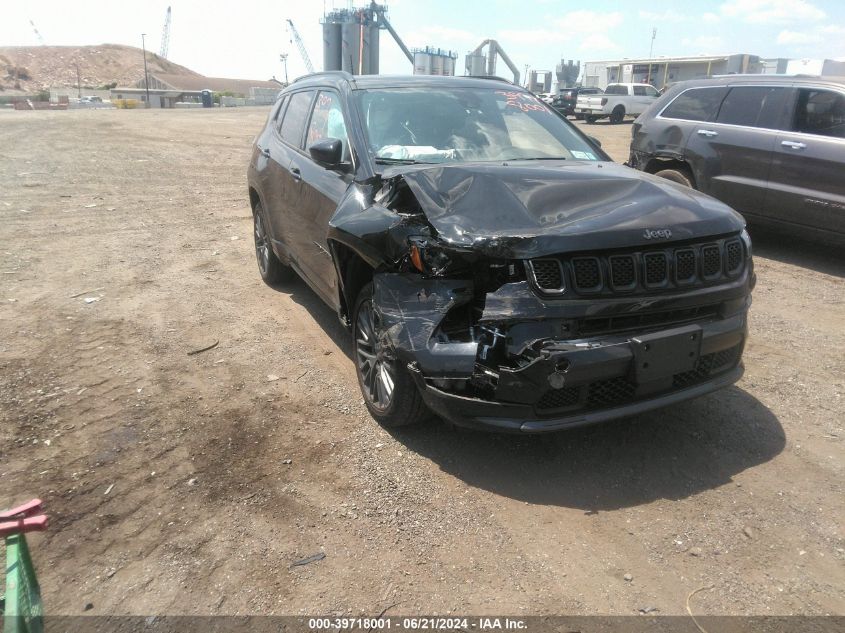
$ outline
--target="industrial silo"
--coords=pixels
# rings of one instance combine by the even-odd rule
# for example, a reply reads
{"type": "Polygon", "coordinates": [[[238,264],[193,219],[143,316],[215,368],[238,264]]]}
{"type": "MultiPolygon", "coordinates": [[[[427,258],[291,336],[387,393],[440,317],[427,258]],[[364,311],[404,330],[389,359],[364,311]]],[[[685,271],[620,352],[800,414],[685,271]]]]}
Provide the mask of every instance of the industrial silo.
{"type": "Polygon", "coordinates": [[[369,65],[368,74],[379,74],[380,33],[379,25],[373,20],[368,26],[369,34],[369,65]]]}
{"type": "Polygon", "coordinates": [[[342,62],[341,66],[342,70],[355,75],[359,74],[359,57],[361,33],[360,24],[352,21],[342,23],[342,62]]]}
{"type": "Polygon", "coordinates": [[[324,22],[323,27],[323,47],[324,71],[330,71],[342,70],[342,24],[335,22],[324,22]]]}
{"type": "Polygon", "coordinates": [[[471,53],[466,56],[466,70],[469,75],[474,76],[486,76],[486,56],[482,54],[475,54],[471,53]]]}
{"type": "Polygon", "coordinates": [[[431,57],[428,52],[421,50],[416,50],[414,53],[414,67],[413,74],[418,75],[431,75],[431,57]]]}
{"type": "Polygon", "coordinates": [[[456,58],[450,55],[446,57],[445,56],[444,61],[443,74],[446,76],[455,76],[455,66],[456,58]]]}
{"type": "Polygon", "coordinates": [[[431,61],[431,75],[443,75],[444,65],[444,57],[439,54],[430,54],[429,57],[431,61]]]}

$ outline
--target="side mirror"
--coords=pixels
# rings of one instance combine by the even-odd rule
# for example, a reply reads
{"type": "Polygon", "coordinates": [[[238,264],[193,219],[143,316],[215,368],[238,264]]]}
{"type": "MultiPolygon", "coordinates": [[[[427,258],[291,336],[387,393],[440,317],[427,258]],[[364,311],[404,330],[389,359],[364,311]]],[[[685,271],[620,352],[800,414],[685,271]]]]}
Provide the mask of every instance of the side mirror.
{"type": "Polygon", "coordinates": [[[598,147],[602,147],[600,140],[593,136],[588,136],[588,138],[592,143],[598,147]]]}
{"type": "Polygon", "coordinates": [[[309,146],[309,153],[312,159],[319,164],[329,169],[333,169],[337,168],[341,165],[342,159],[343,148],[341,140],[334,138],[326,138],[318,141],[309,146]]]}

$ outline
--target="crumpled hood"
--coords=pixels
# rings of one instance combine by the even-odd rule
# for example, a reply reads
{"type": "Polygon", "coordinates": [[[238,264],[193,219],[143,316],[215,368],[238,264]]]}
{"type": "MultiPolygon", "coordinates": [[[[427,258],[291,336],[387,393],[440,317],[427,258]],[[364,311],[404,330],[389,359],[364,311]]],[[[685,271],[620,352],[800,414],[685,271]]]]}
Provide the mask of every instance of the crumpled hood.
{"type": "Polygon", "coordinates": [[[505,163],[467,163],[452,165],[421,165],[390,168],[382,178],[402,177],[416,197],[429,221],[443,239],[457,246],[471,247],[492,256],[524,258],[556,253],[666,243],[664,239],[645,239],[646,230],[670,229],[672,241],[705,238],[741,231],[745,223],[741,216],[722,203],[694,190],[610,162],[562,161],[547,162],[509,161],[505,163]]]}

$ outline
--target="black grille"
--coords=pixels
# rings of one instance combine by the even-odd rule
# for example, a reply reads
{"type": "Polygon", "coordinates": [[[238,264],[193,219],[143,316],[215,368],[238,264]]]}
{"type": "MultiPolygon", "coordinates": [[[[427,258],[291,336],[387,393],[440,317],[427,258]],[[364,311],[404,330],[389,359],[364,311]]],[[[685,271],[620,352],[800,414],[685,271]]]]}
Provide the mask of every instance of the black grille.
{"type": "Polygon", "coordinates": [[[564,286],[572,286],[567,294],[612,295],[616,293],[649,293],[683,287],[694,287],[717,284],[741,276],[746,263],[746,253],[741,240],[734,236],[701,244],[687,244],[675,249],[671,246],[648,245],[649,250],[615,250],[608,253],[587,253],[571,255],[549,256],[532,261],[537,279],[538,293],[563,292],[564,286]]]}
{"type": "Polygon", "coordinates": [[[677,374],[673,376],[673,387],[678,389],[687,387],[703,381],[711,375],[729,369],[738,363],[741,346],[738,345],[731,348],[714,353],[703,355],[700,357],[694,369],[690,371],[677,374]]]}
{"type": "Polygon", "coordinates": [[[676,279],[680,282],[689,282],[695,277],[696,271],[696,261],[695,252],[691,249],[677,250],[675,254],[676,272],[676,279]]]}
{"type": "Polygon", "coordinates": [[[726,266],[729,273],[734,274],[738,271],[742,264],[742,258],[743,256],[741,243],[737,240],[726,243],[725,247],[726,253],[726,266]]]}
{"type": "Polygon", "coordinates": [[[637,329],[649,328],[679,324],[697,320],[708,319],[717,317],[719,313],[719,304],[710,305],[656,312],[625,314],[618,315],[611,317],[592,317],[578,320],[575,334],[581,336],[601,334],[637,329]]]}
{"type": "Polygon", "coordinates": [[[655,286],[663,285],[667,280],[667,262],[665,253],[658,252],[656,253],[649,253],[645,254],[644,259],[645,279],[646,285],[655,286]]]}
{"type": "MultiPolygon", "coordinates": [[[[598,409],[624,405],[646,397],[653,397],[660,394],[650,393],[645,396],[638,396],[636,385],[625,376],[619,376],[614,378],[602,380],[578,386],[568,386],[561,389],[547,391],[537,403],[536,409],[547,414],[563,409],[577,410],[586,409],[598,409]],[[582,393],[586,393],[586,397],[582,399],[582,393]]],[[[736,366],[739,361],[742,348],[742,343],[731,348],[701,356],[693,370],[673,375],[672,387],[660,393],[675,391],[686,388],[705,381],[717,374],[727,371],[736,366]]]]}
{"type": "Polygon", "coordinates": [[[587,400],[587,406],[594,407],[611,406],[631,400],[635,394],[636,386],[623,376],[607,380],[597,381],[589,385],[587,400]]]}
{"type": "Polygon", "coordinates": [[[721,259],[719,247],[715,245],[707,245],[701,248],[702,266],[702,272],[705,278],[708,278],[718,276],[721,271],[721,259]]]}
{"type": "Polygon", "coordinates": [[[554,389],[546,392],[537,404],[537,409],[547,410],[560,409],[573,406],[578,404],[580,395],[580,387],[565,387],[560,389],[554,389]]]}
{"type": "Polygon", "coordinates": [[[536,259],[531,261],[535,279],[539,288],[546,290],[561,290],[564,286],[563,282],[562,269],[559,260],[555,259],[536,259]]]}
{"type": "Polygon", "coordinates": [[[574,258],[572,262],[575,280],[575,286],[580,290],[586,290],[586,291],[599,289],[601,285],[601,275],[599,262],[597,258],[574,258]]]}
{"type": "Polygon", "coordinates": [[[633,256],[610,256],[611,283],[615,289],[629,289],[634,287],[636,283],[636,278],[635,265],[633,256]]]}

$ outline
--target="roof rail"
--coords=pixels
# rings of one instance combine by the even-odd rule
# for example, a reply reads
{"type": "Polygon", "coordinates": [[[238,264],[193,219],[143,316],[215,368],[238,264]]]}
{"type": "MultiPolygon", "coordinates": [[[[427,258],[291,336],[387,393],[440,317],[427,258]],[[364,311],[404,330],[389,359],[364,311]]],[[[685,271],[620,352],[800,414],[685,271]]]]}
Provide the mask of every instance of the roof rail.
{"type": "Polygon", "coordinates": [[[502,77],[489,75],[469,75],[465,78],[482,79],[496,81],[498,81],[514,85],[512,81],[502,77]]]}
{"type": "Polygon", "coordinates": [[[352,74],[346,71],[338,70],[332,70],[330,71],[320,71],[301,76],[294,79],[291,83],[295,83],[299,81],[317,76],[336,76],[352,81],[354,78],[352,74]]]}

